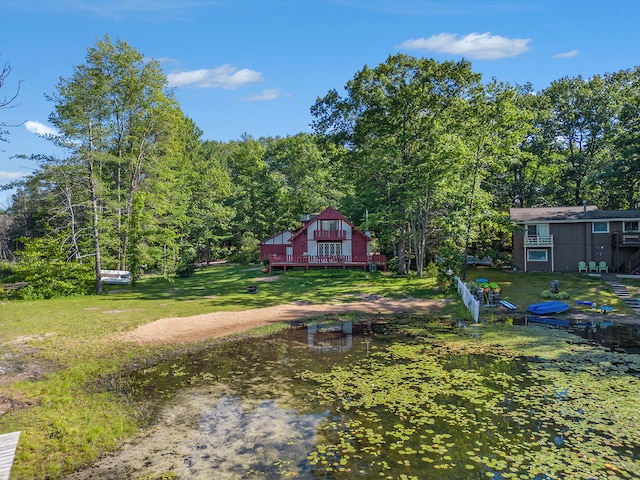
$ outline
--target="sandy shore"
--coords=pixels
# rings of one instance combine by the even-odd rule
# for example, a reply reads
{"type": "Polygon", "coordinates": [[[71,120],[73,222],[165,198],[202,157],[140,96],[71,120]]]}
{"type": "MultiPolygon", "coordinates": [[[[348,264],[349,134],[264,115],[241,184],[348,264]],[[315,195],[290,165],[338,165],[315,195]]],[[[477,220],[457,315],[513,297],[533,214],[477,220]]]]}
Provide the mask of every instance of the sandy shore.
{"type": "Polygon", "coordinates": [[[296,303],[250,310],[226,312],[216,312],[187,317],[164,318],[141,326],[132,331],[119,335],[117,339],[144,344],[184,343],[220,337],[249,330],[275,322],[292,320],[327,315],[335,315],[348,312],[379,313],[390,313],[413,312],[436,313],[444,305],[444,301],[420,300],[412,298],[398,299],[389,299],[373,296],[356,301],[325,304],[308,304],[296,303]]]}

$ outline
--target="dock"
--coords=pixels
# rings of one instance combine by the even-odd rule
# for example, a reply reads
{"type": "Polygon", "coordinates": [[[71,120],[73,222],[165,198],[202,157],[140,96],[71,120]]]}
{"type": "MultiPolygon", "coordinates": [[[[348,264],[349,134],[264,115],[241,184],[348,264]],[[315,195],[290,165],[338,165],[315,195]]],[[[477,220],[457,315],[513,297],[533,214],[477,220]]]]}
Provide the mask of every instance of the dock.
{"type": "Polygon", "coordinates": [[[16,449],[19,441],[20,431],[6,434],[0,434],[0,480],[9,480],[10,473],[12,466],[16,449]]]}

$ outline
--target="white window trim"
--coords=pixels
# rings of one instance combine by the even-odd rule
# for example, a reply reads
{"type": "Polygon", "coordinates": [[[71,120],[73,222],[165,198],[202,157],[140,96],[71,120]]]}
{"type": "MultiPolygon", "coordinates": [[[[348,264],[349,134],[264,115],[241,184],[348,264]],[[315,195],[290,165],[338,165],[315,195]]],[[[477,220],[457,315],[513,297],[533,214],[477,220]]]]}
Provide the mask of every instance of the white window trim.
{"type": "Polygon", "coordinates": [[[597,234],[608,234],[609,232],[609,222],[601,221],[599,222],[592,222],[592,233],[597,234]],[[606,231],[596,231],[595,229],[595,225],[597,224],[606,224],[606,231]]]}
{"type": "Polygon", "coordinates": [[[631,230],[627,230],[626,228],[626,224],[629,223],[636,223],[637,226],[640,227],[640,221],[636,220],[630,220],[628,221],[624,221],[623,224],[624,228],[623,232],[626,233],[638,233],[640,230],[640,229],[631,230]]]}
{"type": "Polygon", "coordinates": [[[317,248],[318,252],[318,256],[342,256],[342,246],[341,242],[319,242],[317,248]],[[330,252],[333,250],[333,253],[330,252]]]}
{"type": "Polygon", "coordinates": [[[548,262],[548,250],[546,249],[528,249],[527,252],[527,262],[548,262]],[[530,258],[530,253],[532,252],[544,252],[544,259],[537,259],[539,258],[534,259],[530,258]]]}

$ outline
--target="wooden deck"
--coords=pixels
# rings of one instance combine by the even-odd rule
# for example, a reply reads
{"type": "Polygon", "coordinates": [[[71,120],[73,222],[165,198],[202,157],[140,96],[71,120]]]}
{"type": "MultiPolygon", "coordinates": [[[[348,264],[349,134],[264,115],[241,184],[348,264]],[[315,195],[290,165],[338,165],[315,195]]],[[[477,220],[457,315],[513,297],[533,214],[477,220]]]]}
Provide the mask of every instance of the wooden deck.
{"type": "Polygon", "coordinates": [[[4,434],[0,434],[0,480],[9,480],[10,473],[12,466],[17,445],[19,440],[20,432],[15,432],[4,434]]]}
{"type": "Polygon", "coordinates": [[[269,259],[269,272],[271,273],[274,268],[281,268],[285,271],[289,268],[304,268],[308,270],[311,268],[322,268],[326,269],[331,268],[361,268],[366,271],[368,269],[372,270],[372,264],[377,269],[381,269],[386,271],[386,255],[373,255],[353,256],[349,255],[333,256],[282,255],[272,255],[269,259]]]}

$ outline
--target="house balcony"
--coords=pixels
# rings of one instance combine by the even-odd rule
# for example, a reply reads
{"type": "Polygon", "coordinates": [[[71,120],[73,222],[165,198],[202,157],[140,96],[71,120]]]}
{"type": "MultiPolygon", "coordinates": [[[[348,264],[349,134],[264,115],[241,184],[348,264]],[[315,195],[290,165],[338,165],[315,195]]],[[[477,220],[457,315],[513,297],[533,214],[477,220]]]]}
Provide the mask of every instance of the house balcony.
{"type": "Polygon", "coordinates": [[[340,255],[324,256],[302,255],[274,255],[269,258],[269,270],[271,271],[274,267],[286,269],[292,267],[303,267],[308,270],[310,268],[356,268],[371,269],[371,265],[381,268],[386,271],[386,256],[377,254],[371,255],[340,255]]]}
{"type": "Polygon", "coordinates": [[[346,240],[347,236],[347,232],[344,230],[314,230],[313,233],[314,240],[320,241],[329,240],[336,240],[334,241],[342,240],[346,240]]]}
{"type": "Polygon", "coordinates": [[[640,234],[634,233],[620,233],[612,235],[612,245],[618,247],[633,247],[637,248],[640,247],[640,234]]]}
{"type": "Polygon", "coordinates": [[[525,247],[553,247],[554,245],[553,239],[553,235],[546,235],[542,236],[540,235],[526,235],[524,241],[525,247]]]}

